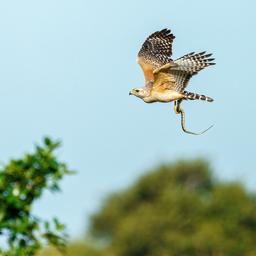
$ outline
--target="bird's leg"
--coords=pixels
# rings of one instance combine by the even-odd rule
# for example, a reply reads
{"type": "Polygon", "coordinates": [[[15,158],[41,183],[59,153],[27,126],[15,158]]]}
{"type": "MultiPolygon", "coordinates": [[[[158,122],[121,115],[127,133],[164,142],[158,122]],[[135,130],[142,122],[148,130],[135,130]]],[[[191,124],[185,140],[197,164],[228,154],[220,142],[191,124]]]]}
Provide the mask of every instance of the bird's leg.
{"type": "Polygon", "coordinates": [[[174,111],[176,114],[180,114],[181,112],[180,105],[182,101],[181,99],[179,100],[174,101],[174,111]]]}
{"type": "Polygon", "coordinates": [[[174,110],[176,114],[181,114],[181,122],[182,130],[186,133],[194,135],[200,135],[204,133],[209,130],[209,129],[213,127],[213,125],[208,128],[205,130],[199,133],[195,133],[187,130],[185,127],[185,114],[184,110],[180,107],[180,105],[182,101],[182,99],[175,101],[174,104],[174,110]]]}

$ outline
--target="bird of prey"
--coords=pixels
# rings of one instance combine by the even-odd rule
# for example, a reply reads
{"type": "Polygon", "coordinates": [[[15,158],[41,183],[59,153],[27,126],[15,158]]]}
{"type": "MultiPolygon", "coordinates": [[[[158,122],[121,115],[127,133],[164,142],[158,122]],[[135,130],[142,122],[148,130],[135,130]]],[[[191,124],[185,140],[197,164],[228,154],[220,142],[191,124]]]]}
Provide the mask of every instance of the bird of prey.
{"type": "Polygon", "coordinates": [[[174,110],[176,114],[181,114],[181,123],[183,131],[192,134],[196,135],[204,133],[211,127],[200,133],[194,133],[185,129],[184,112],[180,105],[183,100],[203,100],[211,103],[213,99],[207,96],[185,91],[191,77],[195,75],[204,68],[215,64],[211,55],[204,52],[196,53],[192,52],[181,57],[175,60],[171,59],[172,51],[172,44],[175,37],[169,29],[163,29],[152,34],[145,40],[138,54],[137,61],[143,71],[145,79],[145,87],[133,88],[129,94],[138,97],[147,103],[160,102],[170,102],[174,101],[174,110]]]}

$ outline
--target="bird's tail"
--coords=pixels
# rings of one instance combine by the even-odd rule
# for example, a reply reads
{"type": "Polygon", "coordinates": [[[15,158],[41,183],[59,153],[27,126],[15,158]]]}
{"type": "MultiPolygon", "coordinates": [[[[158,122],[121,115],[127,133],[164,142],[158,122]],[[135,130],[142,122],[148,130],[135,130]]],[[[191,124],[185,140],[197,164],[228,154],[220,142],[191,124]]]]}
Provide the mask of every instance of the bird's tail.
{"type": "Polygon", "coordinates": [[[203,100],[209,102],[213,102],[214,100],[210,97],[203,95],[201,95],[199,94],[186,91],[183,92],[184,98],[184,99],[189,100],[203,100]]]}

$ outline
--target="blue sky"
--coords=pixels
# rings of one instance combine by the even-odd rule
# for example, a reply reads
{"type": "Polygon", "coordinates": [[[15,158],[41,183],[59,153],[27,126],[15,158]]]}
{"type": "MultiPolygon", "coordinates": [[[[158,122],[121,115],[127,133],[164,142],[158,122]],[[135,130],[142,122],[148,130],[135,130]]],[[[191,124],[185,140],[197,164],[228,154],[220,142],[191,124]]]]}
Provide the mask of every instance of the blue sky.
{"type": "Polygon", "coordinates": [[[54,195],[45,194],[35,207],[34,212],[43,217],[59,216],[67,225],[72,237],[77,237],[83,233],[88,223],[88,216],[98,208],[108,192],[126,187],[149,168],[165,161],[172,161],[179,158],[207,157],[212,163],[218,177],[229,180],[237,179],[243,181],[253,190],[256,185],[255,158],[256,137],[255,104],[256,87],[254,79],[255,70],[256,20],[255,14],[256,2],[247,0],[241,1],[166,0],[150,1],[120,1],[114,0],[104,1],[66,0],[22,1],[0,1],[0,72],[1,160],[4,164],[11,158],[20,156],[27,151],[31,151],[35,142],[39,142],[44,134],[63,140],[63,147],[58,153],[59,157],[67,162],[71,168],[77,170],[78,174],[65,179],[62,184],[62,193],[54,195]],[[211,96],[215,99],[215,103],[195,102],[185,102],[183,105],[187,115],[187,125],[191,130],[199,131],[214,123],[215,127],[202,136],[193,136],[182,133],[179,117],[175,115],[171,104],[146,104],[134,97],[129,97],[128,93],[131,87],[141,86],[144,82],[142,73],[135,60],[138,51],[145,38],[151,33],[166,27],[171,28],[176,37],[173,47],[173,57],[176,58],[189,52],[206,50],[214,53],[217,65],[207,69],[191,80],[189,90],[211,96]]]}

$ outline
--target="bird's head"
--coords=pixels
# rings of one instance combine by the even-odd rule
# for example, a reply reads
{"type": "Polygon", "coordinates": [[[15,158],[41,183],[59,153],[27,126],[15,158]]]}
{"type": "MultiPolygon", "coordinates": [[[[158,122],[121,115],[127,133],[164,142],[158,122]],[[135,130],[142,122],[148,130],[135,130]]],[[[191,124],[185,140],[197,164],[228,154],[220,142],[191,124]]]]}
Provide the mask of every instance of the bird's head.
{"type": "Polygon", "coordinates": [[[129,93],[129,95],[132,95],[138,97],[142,99],[148,96],[149,96],[148,93],[148,91],[144,88],[133,88],[129,93]]]}

